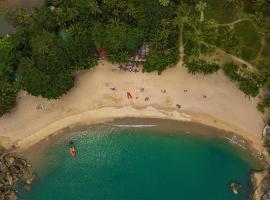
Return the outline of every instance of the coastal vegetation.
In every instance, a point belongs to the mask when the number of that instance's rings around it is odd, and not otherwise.
[[[270,107],[269,99],[270,83],[270,22],[269,18],[270,8],[269,2],[265,0],[254,0],[250,1],[230,0],[181,1],[177,0],[114,0],[110,1],[100,0],[46,0],[44,6],[38,7],[31,10],[22,8],[10,11],[8,18],[16,28],[16,31],[0,39],[0,116],[14,108],[17,93],[22,89],[35,96],[40,96],[50,99],[58,98],[68,92],[74,85],[74,76],[76,71],[93,67],[97,64],[99,52],[105,49],[107,53],[107,59],[114,63],[126,63],[135,55],[145,42],[149,45],[150,51],[146,61],[142,64],[145,72],[157,71],[160,73],[168,67],[174,65],[180,60],[191,74],[200,73],[205,75],[214,73],[220,69],[232,80],[236,82],[245,95],[253,97],[261,94],[261,101],[258,105],[258,109],[263,112]]]

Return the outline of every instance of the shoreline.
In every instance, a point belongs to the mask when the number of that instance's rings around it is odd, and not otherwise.
[[[148,73],[138,73],[124,72],[119,70],[117,65],[112,64],[102,60],[98,65],[92,69],[79,72],[76,76],[75,86],[65,95],[59,99],[55,100],[49,100],[39,97],[34,97],[22,91],[17,98],[17,105],[12,112],[0,118],[0,143],[4,143],[4,146],[10,146],[17,143],[20,148],[18,150],[22,152],[41,141],[66,129],[74,129],[81,126],[88,126],[94,124],[109,122],[115,119],[132,118],[163,119],[196,123],[219,129],[228,132],[229,138],[234,142],[243,141],[248,150],[253,156],[261,159],[265,166],[269,166],[269,157],[264,148],[261,136],[264,125],[263,115],[257,111],[256,106],[259,98],[245,98],[244,94],[238,89],[236,84],[232,82],[220,71],[215,74],[207,76],[199,75],[191,75],[187,71],[180,63],[173,68],[166,69],[160,76],[156,72]],[[128,91],[132,93],[133,99],[128,99],[126,95]],[[237,136],[235,141],[232,136]],[[162,92],[166,89],[166,93]]]
[[[50,145],[55,143],[59,139],[63,138],[67,138],[79,135],[89,131],[93,128],[94,130],[98,127],[106,129],[108,128],[125,129],[140,129],[149,130],[150,132],[154,131],[156,135],[157,134],[164,134],[165,131],[172,135],[180,135],[184,134],[191,135],[195,137],[210,137],[219,138],[231,144],[241,151],[241,152],[249,154],[252,158],[252,162],[256,163],[260,166],[257,170],[261,171],[262,167],[262,161],[255,157],[256,149],[252,145],[252,141],[248,140],[242,136],[236,133],[204,124],[193,121],[187,121],[164,118],[157,118],[151,117],[147,118],[143,117],[127,117],[123,118],[117,118],[105,120],[97,121],[88,125],[84,124],[69,126],[58,130],[38,141],[34,142],[29,145],[29,143],[23,148],[18,149],[19,152],[26,155],[31,157],[34,156],[33,162],[40,156],[36,156],[36,154],[39,155],[43,154],[43,151],[47,149]],[[236,137],[240,140],[244,140],[246,144],[237,143],[237,141],[230,140],[232,137]]]
[[[183,122],[188,122],[195,123],[217,129],[218,130],[228,132],[228,135],[234,135],[243,138],[248,144],[248,148],[260,152],[264,150],[262,142],[260,139],[243,130],[209,116],[204,115],[197,113],[189,113],[180,112],[176,110],[168,110],[157,109],[151,106],[147,107],[138,109],[131,107],[116,108],[114,107],[106,107],[95,110],[92,110],[72,116],[67,117],[53,123],[47,126],[35,133],[29,136],[15,142],[19,147],[19,151],[24,151],[30,148],[34,145],[49,137],[53,135],[61,134],[65,129],[69,129],[73,130],[82,129],[79,127],[87,127],[98,124],[102,123],[111,122],[117,120],[128,118],[169,120]],[[128,110],[129,114],[125,115]],[[123,115],[121,114],[126,113]]]
[[[17,105],[12,112],[0,118],[0,138],[7,146],[15,143],[23,150],[53,134],[65,128],[83,125],[87,126],[93,124],[109,121],[121,118],[152,118],[194,122],[230,132],[248,141],[250,147],[260,153],[265,153],[261,136],[262,131],[264,124],[263,119],[263,115],[257,111],[256,106],[258,98],[247,99],[243,94],[221,71],[215,74],[206,77],[202,75],[191,75],[187,71],[180,63],[173,68],[168,68],[161,76],[154,72],[150,73],[136,73],[124,72],[118,69],[118,65],[112,64],[105,61],[100,61],[96,67],[80,72],[76,76],[75,86],[65,95],[59,99],[55,100],[49,100],[39,97],[34,97],[24,92],[20,93],[17,98]],[[126,96],[127,91],[132,93],[134,99],[128,99]],[[145,100],[146,96],[149,100]],[[180,104],[180,108],[176,105]],[[166,92],[161,92],[166,89]]]

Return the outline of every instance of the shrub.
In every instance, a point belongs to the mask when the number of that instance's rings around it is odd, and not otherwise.
[[[124,51],[123,52],[113,53],[109,54],[108,56],[108,60],[113,63],[124,63],[128,62],[129,58],[128,52]]]
[[[231,80],[236,81],[240,81],[240,77],[238,73],[237,73],[239,69],[239,66],[233,63],[227,63],[223,65],[223,70],[226,76],[227,75]]]
[[[240,81],[240,87],[239,85],[240,90],[242,90],[247,96],[251,96],[254,97],[258,95],[259,91],[259,87],[256,80],[252,78],[245,78]]]
[[[15,105],[16,101],[16,97],[17,93],[19,90],[18,84],[17,84],[11,80],[10,80],[6,77],[0,77],[0,116],[10,111]]]
[[[211,74],[217,71],[218,71],[219,67],[220,66],[215,63],[209,63],[202,59],[193,59],[190,61],[186,62],[186,66],[189,72],[189,73],[193,74],[197,73],[201,73],[205,75],[207,74]]]
[[[266,98],[264,99],[263,99],[258,103],[257,108],[260,112],[264,113],[266,108],[270,108],[270,98]]]
[[[150,52],[149,56],[147,60],[144,64],[144,70],[148,72],[157,70],[159,72],[163,72],[161,71],[165,70],[168,65],[176,65],[179,59],[179,52],[177,48],[173,48],[175,49],[171,49],[165,52],[159,51],[154,51]]]

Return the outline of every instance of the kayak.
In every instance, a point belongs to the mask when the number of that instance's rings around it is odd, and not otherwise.
[[[71,157],[74,158],[76,157],[76,150],[73,142],[70,142],[70,149],[69,147]]]

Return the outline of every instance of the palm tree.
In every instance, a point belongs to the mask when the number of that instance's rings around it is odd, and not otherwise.
[[[200,12],[200,21],[202,22],[204,19],[204,11],[207,5],[207,3],[203,1],[199,1],[196,5],[196,7],[195,7],[198,12]]]
[[[184,3],[181,3],[177,8],[175,13],[175,17],[173,21],[173,24],[181,30],[183,30],[183,26],[188,22],[189,18],[188,19],[189,10],[188,6]]]
[[[70,23],[74,23],[76,19],[79,14],[78,10],[71,8],[68,8],[64,9],[59,12],[58,11],[57,18],[57,22],[60,27],[65,29]]]
[[[134,18],[135,17],[136,9],[134,5],[131,1],[128,1],[127,5],[126,12],[128,15],[129,16]]]
[[[165,48],[166,47],[169,34],[169,30],[165,28],[161,28],[154,34],[153,34],[150,40],[150,45],[155,49],[156,49],[160,50]]]
[[[160,5],[164,6],[168,6],[170,2],[170,0],[159,0]]]
[[[175,17],[173,20],[173,25],[179,29],[180,30],[179,39],[180,43],[179,47],[180,57],[180,63],[183,63],[184,53],[183,35],[183,31],[185,24],[189,22],[189,16],[188,18],[189,12],[189,8],[186,3],[182,3],[176,8]]]
[[[102,12],[97,2],[98,1],[90,1],[88,4],[88,6],[90,10],[91,13],[96,16],[97,14],[101,14]]]

